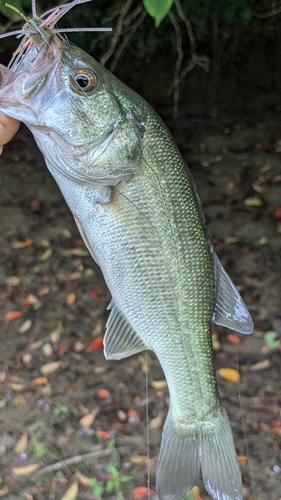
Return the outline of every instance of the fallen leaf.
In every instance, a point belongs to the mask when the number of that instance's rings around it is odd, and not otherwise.
[[[118,410],[117,413],[118,418],[121,422],[125,422],[127,420],[127,416],[126,412],[125,412],[122,410]]]
[[[62,366],[64,364],[60,361],[55,361],[57,362],[52,362],[45,364],[41,366],[40,371],[43,375],[48,375],[52,373]]]
[[[19,454],[25,452],[26,449],[28,445],[28,434],[26,433],[24,433],[18,441],[15,446],[14,451]]]
[[[14,249],[19,249],[24,248],[28,246],[32,245],[33,241],[33,239],[29,237],[27,237],[22,241],[18,240],[14,240],[11,244],[11,247]]]
[[[66,351],[67,353],[68,347],[66,344],[61,344],[59,347],[59,348],[58,352],[60,356],[61,355],[65,354]]]
[[[60,253],[64,256],[81,256],[81,257],[85,256],[89,256],[89,252],[88,251],[81,248],[75,248],[71,249],[66,249],[61,251]]]
[[[36,463],[38,464],[31,464],[21,467],[13,467],[12,469],[12,473],[15,475],[27,475],[32,474],[38,470],[41,466],[41,463]]]
[[[281,436],[281,421],[273,421],[272,423],[274,432]]]
[[[162,412],[159,412],[158,416],[154,418],[150,421],[148,426],[151,430],[160,428],[162,424],[163,419],[163,415]]]
[[[90,291],[90,295],[92,298],[96,298],[98,294],[98,293],[97,289],[91,289]]]
[[[93,411],[85,415],[79,420],[79,424],[83,427],[90,427],[93,423],[94,422],[99,410],[97,409],[99,408],[95,408]]]
[[[84,475],[78,470],[75,472],[75,476],[79,483],[86,487],[90,485],[90,483],[92,480],[92,478],[90,478]]]
[[[9,491],[7,486],[4,486],[0,491],[0,497],[6,496],[8,492]]]
[[[20,318],[23,316],[23,312],[22,311],[18,311],[14,310],[15,311],[11,311],[7,312],[4,316],[4,319],[7,321],[9,321]]]
[[[100,336],[91,341],[89,345],[87,346],[86,351],[87,353],[91,352],[95,350],[101,349],[103,346],[103,338],[104,337]]]
[[[133,498],[137,500],[137,499],[141,499],[146,498],[152,493],[150,489],[146,486],[139,486],[133,490]]]
[[[128,412],[128,417],[131,418],[133,418],[138,417],[138,413],[135,409],[131,408],[129,408],[127,414]]]
[[[66,302],[69,305],[73,305],[76,301],[76,295],[75,293],[71,293],[67,295]]]
[[[277,218],[281,218],[281,208],[277,208],[275,211],[275,217]]]
[[[167,388],[167,384],[166,380],[163,380],[157,381],[156,380],[151,382],[151,386],[156,390],[159,391],[163,390]]]
[[[110,440],[111,438],[110,434],[108,432],[100,430],[98,430],[95,432],[96,436],[97,436],[105,440]]]
[[[238,237],[229,237],[225,239],[224,243],[228,245],[235,243],[236,243],[240,240],[239,239]]]
[[[108,390],[104,389],[101,389],[97,390],[97,396],[101,399],[103,400],[109,398],[110,396],[110,392]]]
[[[29,294],[27,297],[27,304],[29,304],[33,306],[33,310],[39,310],[42,306],[43,305],[41,301],[38,298],[38,297],[33,294]]]
[[[9,385],[10,388],[16,391],[20,391],[24,390],[26,386],[20,380],[15,377],[10,377],[12,378],[5,378],[5,383]]]
[[[18,333],[23,334],[27,332],[31,327],[32,326],[32,322],[30,318],[26,319],[18,329]]]
[[[33,500],[33,496],[25,492],[21,493],[23,494],[26,500]]]
[[[269,359],[266,359],[253,365],[248,369],[251,371],[260,371],[268,369],[271,365],[271,363]]]
[[[228,334],[227,337],[226,337],[229,342],[233,344],[239,344],[241,343],[241,339],[238,335],[232,334]]]
[[[44,385],[48,383],[48,379],[45,377],[38,377],[32,380],[32,384],[38,386]]]
[[[244,205],[248,207],[258,207],[262,206],[263,203],[261,199],[257,197],[252,197],[244,200]]]
[[[65,493],[61,498],[61,500],[75,500],[77,497],[79,491],[78,487],[78,483],[76,480]]]
[[[248,457],[246,456],[242,456],[238,455],[237,458],[238,462],[241,463],[247,463],[248,461]]]
[[[49,343],[45,343],[45,345],[44,343],[42,347],[41,351],[42,349],[42,354],[46,357],[51,357],[53,354],[53,348],[51,344]]]
[[[46,249],[40,256],[38,260],[41,262],[48,260],[53,254],[53,249],[49,247],[49,248]]]
[[[49,338],[52,343],[58,343],[60,339],[61,335],[62,332],[63,334],[63,327],[61,322],[59,322],[57,328],[50,333]]]
[[[218,370],[218,375],[219,373],[220,377],[229,382],[235,383],[239,381],[240,379],[240,375],[238,371],[234,369],[228,368],[222,368]]]
[[[146,464],[147,460],[147,455],[135,455],[131,457],[130,456],[130,461],[134,464],[139,465]]]

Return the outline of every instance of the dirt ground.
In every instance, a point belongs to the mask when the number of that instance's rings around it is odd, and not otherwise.
[[[92,500],[100,498],[123,499],[144,498],[148,467],[151,481],[151,499],[155,499],[155,468],[163,424],[167,410],[168,394],[161,368],[155,356],[150,353],[117,362],[106,362],[100,349],[110,296],[100,271],[88,254],[69,211],[29,133],[23,127],[1,156],[0,194],[0,295],[1,348],[0,354],[0,496],[8,500],[79,499]],[[218,377],[220,394],[229,415],[242,471],[245,500],[281,500],[281,395],[280,380],[281,352],[280,348],[281,330],[281,138],[280,112],[266,117],[175,120],[168,123],[195,179],[204,208],[210,235],[219,257],[241,293],[255,320],[255,333],[247,338],[229,336],[230,331],[220,328],[214,329],[215,368],[236,368],[238,359],[241,378],[239,384]],[[200,483],[200,494],[203,500],[209,498]],[[149,460],[147,456],[147,437],[149,433]],[[198,492],[188,498],[199,498]],[[147,402],[149,424],[147,429]]]

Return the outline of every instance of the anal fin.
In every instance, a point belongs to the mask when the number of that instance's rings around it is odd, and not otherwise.
[[[111,359],[118,360],[143,351],[149,348],[136,332],[125,316],[120,311],[114,303],[110,303],[111,312],[106,325],[106,333],[104,339],[104,354],[107,359]]]
[[[254,327],[252,319],[244,302],[232,281],[221,264],[215,252],[213,253],[214,259],[216,287],[216,300],[214,312],[212,320],[215,324],[226,327],[243,334],[252,334]]]

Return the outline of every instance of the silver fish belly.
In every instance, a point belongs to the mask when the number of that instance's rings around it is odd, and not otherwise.
[[[57,182],[74,216],[82,236],[92,256],[101,268],[113,298],[105,336],[105,356],[109,359],[120,359],[150,348],[156,353],[167,379],[170,395],[170,408],[164,428],[157,469],[156,486],[160,500],[180,500],[198,481],[201,468],[206,489],[214,500],[242,500],[241,476],[228,419],[219,399],[213,362],[210,327],[212,322],[249,335],[254,328],[246,307],[209,243],[200,202],[190,174],[170,134],[161,120],[144,100],[114,77],[85,52],[54,35],[47,46],[33,47],[3,74],[0,92],[0,111],[25,123],[31,130],[50,170]],[[90,81],[89,88],[82,86],[81,75]]]

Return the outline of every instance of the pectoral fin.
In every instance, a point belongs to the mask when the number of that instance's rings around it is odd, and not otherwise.
[[[118,360],[143,351],[149,348],[134,330],[130,323],[114,304],[110,303],[109,309],[112,309],[106,325],[106,331],[104,339],[104,354],[107,359],[113,359]]]
[[[243,334],[249,334],[253,332],[254,327],[252,319],[243,300],[232,281],[222,266],[216,254],[214,253],[215,274],[216,286],[216,299],[215,308],[212,320],[215,324],[226,327]]]

